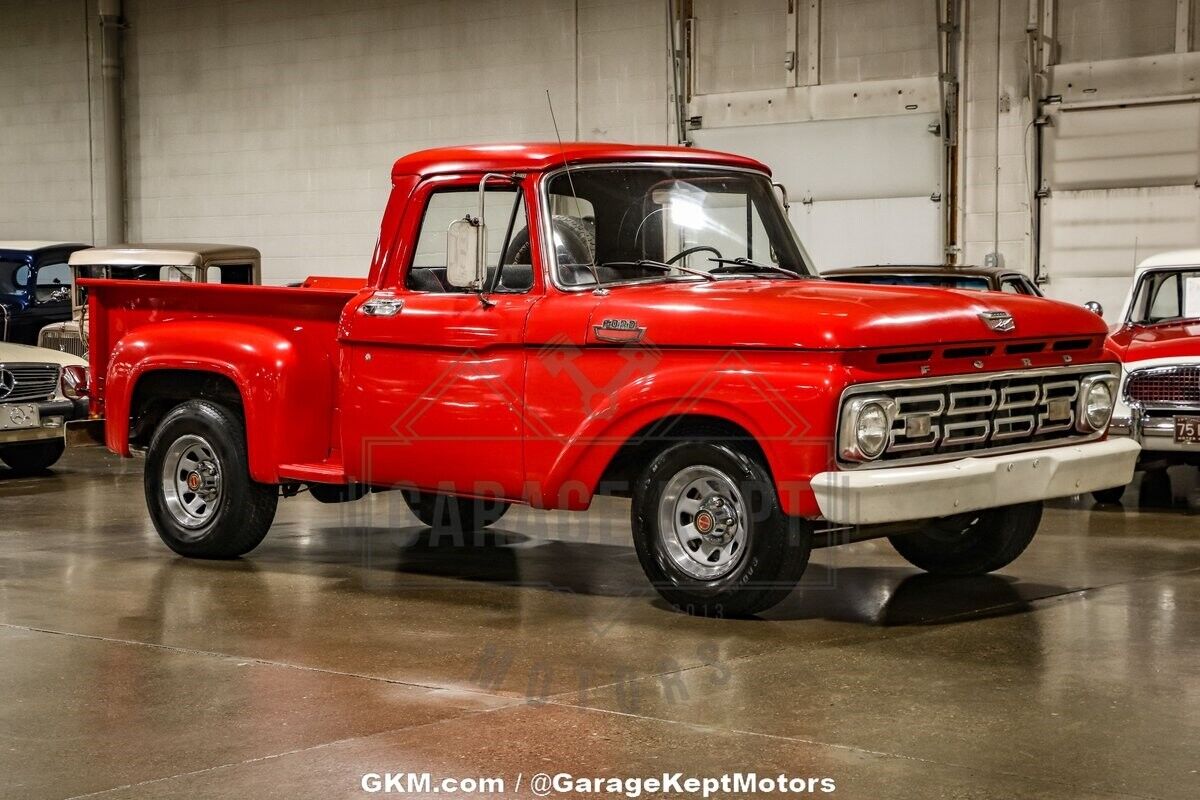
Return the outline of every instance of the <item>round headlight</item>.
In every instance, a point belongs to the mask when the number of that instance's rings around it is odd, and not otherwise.
[[[868,459],[878,458],[883,453],[888,441],[890,422],[886,410],[879,403],[867,403],[860,409],[855,426],[855,439],[860,453]]]
[[[1113,411],[1113,398],[1111,389],[1108,383],[1104,381],[1097,381],[1088,386],[1084,400],[1084,418],[1092,430],[1103,430],[1108,424]]]

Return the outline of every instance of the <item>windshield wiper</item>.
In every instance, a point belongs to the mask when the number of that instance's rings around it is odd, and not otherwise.
[[[726,274],[760,271],[766,271],[782,273],[798,279],[809,277],[793,271],[773,264],[765,264],[742,257],[732,259],[726,258],[709,258],[708,260],[723,265],[713,269],[711,273]]]
[[[710,281],[718,280],[707,272],[701,271],[678,265],[668,264],[664,262],[647,259],[640,259],[636,261],[613,261],[600,264],[601,267],[651,267],[660,269],[667,272],[672,272],[676,270],[690,274],[699,276]]]

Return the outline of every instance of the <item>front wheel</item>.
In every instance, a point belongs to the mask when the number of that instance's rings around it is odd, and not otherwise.
[[[1014,561],[1027,547],[1036,533],[1042,517],[1042,502],[1035,502],[984,510],[933,521],[921,532],[888,537],[894,549],[911,564],[930,573],[951,576],[977,576],[1000,569]]]
[[[703,616],[744,616],[764,611],[784,599],[797,584],[808,562],[812,534],[804,520],[783,513],[769,471],[746,449],[704,442],[679,444],[666,449],[651,461],[634,486],[632,517],[634,541],[641,566],[659,594],[678,609]]]
[[[273,521],[278,501],[278,487],[253,481],[249,473],[244,427],[239,415],[218,404],[197,400],[184,403],[168,412],[154,434],[147,455],[143,483],[149,511],[159,536],[171,550],[186,557],[218,559],[235,558],[253,550],[263,540]]]
[[[60,438],[47,441],[16,445],[0,449],[0,459],[11,468],[13,472],[20,475],[33,474],[45,471],[56,463],[62,456],[65,450],[65,443]]]

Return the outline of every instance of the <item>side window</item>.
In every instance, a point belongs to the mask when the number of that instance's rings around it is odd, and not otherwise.
[[[251,264],[227,264],[218,266],[211,266],[207,268],[205,275],[206,282],[239,285],[252,285],[253,270]]]
[[[36,297],[39,302],[67,302],[72,281],[70,268],[65,262],[43,264],[37,269],[36,278]]]
[[[485,213],[487,229],[486,261],[489,285],[495,293],[521,293],[529,291],[533,285],[533,269],[525,204],[522,191],[513,187],[489,187],[485,192]],[[434,293],[455,293],[465,291],[450,286],[446,281],[446,254],[447,230],[452,222],[478,213],[478,188],[467,186],[437,190],[430,195],[421,224],[412,261],[404,285],[409,290]]]
[[[1025,294],[1025,292],[1017,279],[1013,278],[1006,278],[1002,280],[1000,288],[1001,292],[1012,294]]]
[[[1150,305],[1147,316],[1152,321],[1174,318],[1180,316],[1179,289],[1179,275],[1174,273],[1157,280],[1153,286]]]
[[[166,282],[181,282],[186,283],[195,282],[196,276],[196,267],[188,266],[162,266],[159,270],[159,281]]]

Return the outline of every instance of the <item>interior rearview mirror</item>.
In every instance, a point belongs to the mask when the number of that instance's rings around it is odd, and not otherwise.
[[[446,269],[446,280],[449,285],[456,288],[475,288],[479,286],[483,276],[479,275],[480,254],[485,246],[486,240],[486,226],[464,218],[452,222],[447,230]]]
[[[1098,316],[1103,316],[1104,312],[1102,305],[1096,301],[1088,301],[1084,304],[1084,308],[1088,309]]]

